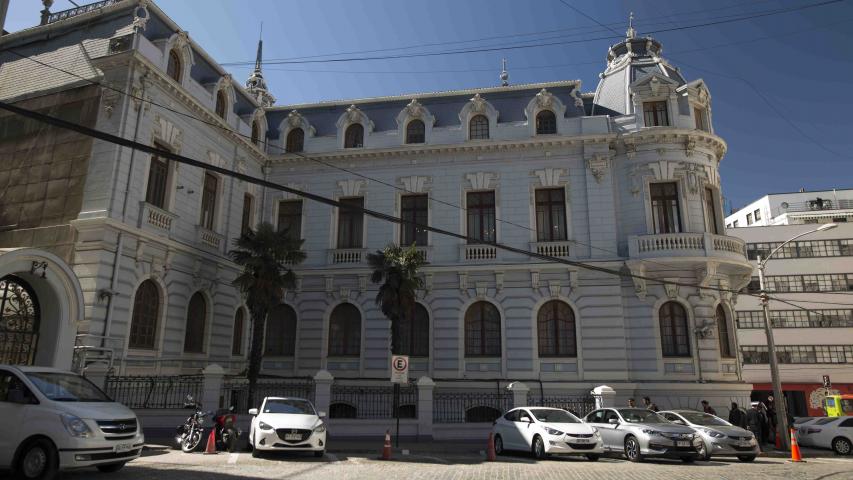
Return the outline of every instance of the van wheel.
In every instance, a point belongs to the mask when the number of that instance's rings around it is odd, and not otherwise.
[[[841,437],[837,437],[832,442],[832,448],[834,452],[838,455],[850,455],[853,448],[851,448],[851,443],[848,439]]]
[[[97,469],[101,472],[106,473],[112,473],[120,470],[125,466],[125,462],[116,463],[103,465],[97,465]]]
[[[49,480],[55,478],[58,470],[58,454],[53,444],[48,439],[37,439],[28,443],[21,451],[17,460],[16,471],[18,478],[30,480]]]

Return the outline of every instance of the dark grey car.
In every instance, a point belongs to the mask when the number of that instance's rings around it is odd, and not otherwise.
[[[691,427],[673,424],[653,411],[637,408],[605,408],[593,411],[585,417],[585,421],[598,429],[602,437],[605,452],[613,452],[624,454],[631,462],[640,462],[646,457],[677,458],[689,464],[698,458],[702,440]]]

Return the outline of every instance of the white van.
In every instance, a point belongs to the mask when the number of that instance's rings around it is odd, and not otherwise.
[[[144,437],[135,414],[129,408],[112,400],[89,380],[77,374],[50,368],[0,365],[0,470],[10,469],[23,479],[53,479],[59,469],[94,467],[103,472],[113,472],[122,468],[126,462],[139,457],[144,443]]]

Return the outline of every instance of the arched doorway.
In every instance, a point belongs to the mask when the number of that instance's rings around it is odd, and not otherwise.
[[[40,323],[40,308],[37,296],[31,286],[23,279],[14,275],[6,275],[0,279],[0,364],[30,365],[34,363],[37,349]]]

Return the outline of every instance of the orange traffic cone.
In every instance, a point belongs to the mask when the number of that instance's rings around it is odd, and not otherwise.
[[[381,459],[384,460],[391,460],[391,438],[390,431],[386,430],[385,438],[384,443]]]
[[[204,454],[217,454],[215,443],[215,429],[211,429],[206,446]]]
[[[802,458],[795,434],[796,430],[792,428],[790,429],[791,441],[791,457],[790,462],[806,462]]]
[[[496,461],[496,454],[495,450],[494,437],[492,432],[489,433],[487,448],[487,461]]]

